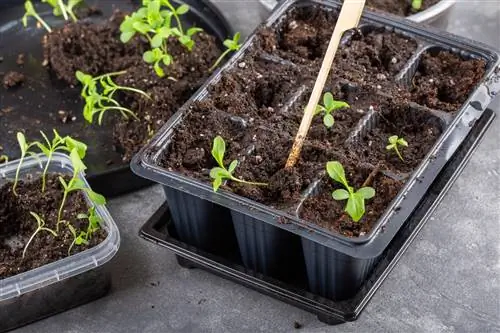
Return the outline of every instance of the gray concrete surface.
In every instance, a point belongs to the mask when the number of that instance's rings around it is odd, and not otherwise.
[[[123,238],[121,250],[114,263],[114,287],[110,295],[100,300],[23,328],[15,332],[146,332],[292,332],[295,320],[303,325],[301,332],[492,332],[500,332],[500,147],[500,122],[496,121],[463,173],[428,223],[368,306],[357,322],[331,327],[322,324],[313,315],[200,270],[188,270],[179,267],[171,253],[139,238],[137,234],[140,227],[162,202],[163,198],[160,188],[156,187],[113,200],[110,204],[110,209],[120,229]],[[453,12],[449,30],[456,33],[500,47],[500,1],[459,1]],[[237,28],[247,33],[267,15],[256,1],[220,1],[216,3]]]

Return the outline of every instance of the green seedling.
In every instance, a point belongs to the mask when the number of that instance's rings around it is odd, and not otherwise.
[[[323,97],[323,105],[316,105],[315,115],[322,113],[324,113],[323,122],[326,127],[330,128],[334,125],[335,121],[333,114],[337,110],[351,107],[348,103],[341,101],[334,100],[333,96],[330,92],[326,92]]]
[[[24,260],[26,253],[26,252],[29,246],[34,239],[36,235],[43,231],[51,233],[54,237],[58,236],[57,232],[51,229],[45,227],[45,223],[44,219],[37,214],[33,212],[30,212],[31,216],[35,218],[36,221],[38,226],[34,233],[31,236],[25,246],[23,250],[22,257]]]
[[[395,151],[401,161],[404,161],[399,149],[398,146],[404,147],[408,147],[408,143],[404,138],[400,138],[396,135],[389,137],[388,141],[389,145],[385,146],[388,151],[393,150]]]
[[[62,215],[67,198],[70,193],[76,191],[82,191],[86,193],[94,205],[103,205],[106,203],[106,199],[101,195],[93,191],[85,185],[84,181],[79,178],[80,173],[84,172],[87,168],[81,159],[77,149],[76,148],[71,151],[70,156],[71,161],[73,169],[73,175],[69,182],[66,182],[63,177],[59,177],[59,180],[64,190],[63,197],[59,209],[57,222],[56,231],[59,232],[59,227],[62,222]]]
[[[349,186],[348,182],[346,178],[344,169],[341,163],[336,161],[326,163],[326,168],[328,175],[335,181],[343,185],[345,189],[341,189],[335,190],[332,194],[333,199],[338,201],[347,200],[347,203],[345,207],[345,212],[351,217],[354,222],[358,222],[362,218],[365,213],[365,200],[372,199],[375,195],[375,190],[370,187],[363,187],[355,191],[353,187]]]
[[[143,59],[147,64],[152,64],[156,74],[160,77],[165,77],[165,72],[161,65],[169,67],[173,61],[173,58],[168,49],[168,41],[170,37],[176,38],[185,47],[191,52],[195,44],[193,37],[196,33],[203,31],[202,29],[193,27],[185,31],[180,20],[180,16],[186,14],[189,10],[189,6],[184,4],[176,8],[171,4],[169,0],[143,0],[143,6],[130,16],[126,16],[120,27],[121,34],[120,38],[123,43],[129,42],[132,38],[138,34],[143,36],[149,41],[151,48],[143,54]],[[177,26],[172,26],[172,18],[174,18]]]
[[[226,147],[225,142],[222,137],[218,136],[214,139],[211,153],[213,157],[216,161],[219,166],[212,168],[210,172],[210,176],[213,180],[213,188],[215,193],[222,184],[223,180],[230,180],[250,185],[263,186],[267,186],[267,183],[250,182],[234,177],[233,174],[238,164],[238,160],[233,160],[227,169],[224,165],[224,158]]]
[[[232,39],[226,39],[223,43],[226,48],[226,49],[216,61],[213,66],[209,69],[209,73],[216,69],[225,57],[231,52],[235,52],[241,49],[242,44],[239,44],[239,39],[240,41],[241,36],[240,32],[236,32]]]
[[[25,9],[25,13],[23,17],[22,18],[22,22],[25,28],[26,27],[28,26],[28,18],[31,17],[35,18],[49,33],[53,31],[50,27],[41,17],[36,11],[31,1],[27,0],[24,4]]]
[[[412,0],[411,5],[413,10],[418,11],[421,9],[423,0]]]
[[[13,186],[13,193],[16,197],[18,195],[17,194],[16,190],[19,179],[20,170],[26,155],[30,155],[34,157],[35,153],[29,150],[37,144],[33,143],[27,143],[26,139],[23,133],[19,132],[17,134],[17,140],[21,151],[21,155],[19,161],[19,163],[17,167],[14,181]]]
[[[0,164],[4,163],[8,163],[9,161],[9,157],[6,155],[0,155]]]
[[[46,143],[46,144],[36,141],[32,144],[36,145],[47,158],[47,162],[46,162],[42,176],[42,192],[45,192],[46,184],[46,177],[50,163],[53,157],[53,154],[57,151],[64,151],[70,153],[74,149],[76,149],[81,159],[85,157],[87,146],[83,143],[68,136],[64,137],[64,138],[60,136],[58,132],[54,129],[53,131],[54,137],[51,142],[42,130],[40,132]]]
[[[120,105],[119,102],[114,99],[114,94],[120,91],[127,91],[136,93],[144,96],[149,99],[151,98],[148,94],[138,89],[118,85],[113,81],[112,77],[127,73],[125,71],[110,73],[94,77],[77,70],[76,77],[83,86],[81,94],[85,101],[85,104],[83,112],[84,118],[90,123],[92,123],[95,115],[98,114],[98,124],[101,125],[104,116],[107,111],[118,111],[126,120],[130,116],[138,120],[138,118],[133,111]]]
[[[79,219],[84,219],[88,220],[88,225],[86,231],[82,231],[78,234],[75,228],[70,224],[68,224],[68,227],[74,238],[74,239],[68,250],[68,255],[70,254],[72,249],[75,245],[79,246],[84,245],[88,245],[90,240],[95,233],[101,228],[101,224],[102,220],[100,216],[96,214],[96,210],[95,206],[89,207],[88,214],[80,214],[76,217]]]

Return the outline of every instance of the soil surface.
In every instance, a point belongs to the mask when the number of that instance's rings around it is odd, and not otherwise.
[[[17,189],[18,196],[13,195],[11,182],[0,187],[0,263],[0,279],[10,277],[64,258],[68,256],[68,250],[73,240],[73,236],[67,227],[61,227],[58,238],[47,232],[40,232],[29,245],[24,260],[22,256],[25,245],[37,228],[37,222],[29,213],[34,212],[45,219],[46,227],[55,231],[58,211],[62,198],[63,191],[58,179],[58,175],[52,174],[47,177],[47,187],[45,193],[41,193],[41,179],[39,178],[19,182]],[[81,213],[87,213],[88,208],[83,195],[79,192],[74,192],[68,196],[63,215],[63,220],[70,221],[77,231],[86,230],[88,221],[76,219],[76,216]],[[107,235],[105,230],[101,229],[93,236],[88,245],[74,246],[71,255],[96,246],[104,240]]]
[[[135,93],[124,93],[119,96],[120,102],[135,112],[140,121],[132,119],[127,120],[119,116],[106,116],[114,125],[114,148],[123,154],[123,161],[127,162],[192,94],[199,88],[210,74],[208,70],[218,57],[220,53],[215,37],[203,32],[194,37],[196,44],[192,51],[187,51],[175,38],[169,41],[169,51],[174,58],[174,64],[166,69],[167,75],[163,78],[158,78],[152,67],[143,61],[142,55],[149,46],[137,36],[130,42],[124,45],[119,39],[119,28],[125,14],[120,12],[116,12],[109,20],[102,24],[92,24],[88,23],[68,24],[46,36],[44,40],[45,56],[49,66],[56,76],[71,85],[76,85],[75,72],[79,70],[92,75],[121,71],[127,71],[124,75],[117,77],[114,81],[121,85],[140,89],[151,96],[149,100]]]
[[[235,181],[224,182],[222,188],[262,203],[294,213],[298,210],[300,216],[308,221],[350,237],[357,237],[368,233],[404,184],[404,179],[415,170],[446,127],[439,114],[413,103],[421,94],[432,92],[434,88],[423,87],[419,90],[396,82],[396,78],[416,52],[418,43],[410,37],[381,29],[365,28],[348,32],[345,36],[324,90],[332,93],[335,99],[347,102],[349,107],[334,112],[335,124],[331,129],[323,126],[322,113],[315,117],[298,163],[291,170],[284,167],[337,17],[336,12],[319,10],[316,6],[292,10],[276,30],[265,27],[259,29],[254,43],[234,67],[224,72],[219,80],[209,87],[209,95],[202,101],[192,103],[185,118],[175,130],[172,140],[158,163],[165,168],[210,183],[209,170],[217,165],[211,153],[213,139],[219,134],[226,141],[225,168],[235,159],[239,162],[232,175],[246,181],[267,183],[263,186],[248,185]],[[484,73],[484,62],[461,59],[448,52],[431,58],[427,53],[423,56],[415,80],[422,78],[433,63],[436,67],[431,73],[455,80],[454,73],[472,73],[462,83],[450,87],[448,94],[462,94],[462,102],[454,100],[442,101],[447,105],[441,109],[458,111],[465,98]],[[324,176],[326,162],[336,160],[344,165],[349,184],[359,189],[368,179],[377,194],[367,202],[366,214],[360,223],[354,223],[342,213],[346,202],[336,202],[331,197],[331,192],[340,186]],[[410,146],[401,148],[404,161],[400,160],[394,152],[386,150],[391,135],[397,135],[406,139]],[[310,190],[319,183],[315,192]]]
[[[401,16],[409,16],[415,14],[432,6],[441,0],[423,0],[422,2],[421,9],[417,11],[412,8],[411,4],[412,0],[367,0],[366,5],[371,9],[377,11],[382,11]]]
[[[4,75],[3,82],[5,88],[10,88],[18,86],[24,82],[25,78],[24,74],[14,71],[10,71]]]

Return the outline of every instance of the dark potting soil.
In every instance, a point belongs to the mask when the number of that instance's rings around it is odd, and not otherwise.
[[[11,71],[7,73],[6,73],[3,78],[3,84],[5,88],[12,88],[17,86],[23,83],[25,79],[25,78],[24,74],[15,71]]]
[[[439,109],[450,112],[456,112],[462,104],[466,101],[474,87],[485,74],[486,62],[482,59],[463,59],[459,56],[446,51],[431,52],[431,51],[424,54],[421,60],[414,78],[412,90],[414,100],[418,103],[435,109]]]
[[[51,69],[57,77],[72,85],[76,85],[75,72],[79,70],[94,75],[120,71],[127,71],[124,75],[115,78],[115,82],[121,85],[132,87],[142,90],[151,96],[151,101],[135,93],[122,93],[119,98],[123,105],[134,111],[140,120],[131,119],[127,120],[121,117],[108,117],[114,124],[113,136],[116,149],[123,154],[123,161],[127,162],[192,94],[200,87],[210,74],[208,70],[220,54],[215,37],[203,32],[194,36],[195,46],[190,53],[175,39],[169,40],[169,50],[174,58],[174,64],[166,70],[167,76],[163,78],[158,77],[151,66],[143,62],[142,55],[149,46],[138,37],[124,45],[119,39],[119,27],[124,18],[124,13],[116,12],[109,20],[101,24],[80,23],[68,25],[47,35],[44,42],[46,58]]]
[[[10,277],[64,258],[68,256],[68,250],[74,238],[67,227],[61,227],[58,238],[47,232],[38,233],[28,247],[25,258],[22,258],[23,248],[37,228],[37,222],[29,213],[33,212],[44,218],[47,227],[55,231],[58,211],[62,198],[63,191],[56,174],[52,174],[47,176],[47,187],[45,193],[41,193],[41,179],[39,178],[19,182],[17,189],[18,196],[13,195],[11,182],[0,187],[0,263],[0,279]],[[73,192],[68,196],[62,218],[70,222],[78,232],[87,228],[87,221],[75,218],[81,213],[87,213],[88,207],[83,196],[80,192]],[[74,246],[71,255],[96,246],[107,237],[106,230],[100,229],[91,239],[88,245]]]
[[[219,134],[226,142],[225,167],[235,160],[240,161],[233,175],[246,181],[267,183],[264,187],[230,181],[222,185],[224,189],[273,207],[295,212],[308,188],[321,178],[322,184],[312,197],[307,198],[301,208],[301,217],[328,229],[337,231],[350,237],[357,237],[370,230],[404,184],[401,180],[417,167],[441,134],[445,125],[431,112],[413,104],[414,95],[412,88],[396,82],[395,78],[416,51],[417,42],[406,36],[380,29],[349,32],[351,36],[342,44],[324,90],[332,93],[335,99],[346,101],[351,106],[333,113],[336,122],[330,130],[322,124],[322,114],[315,117],[298,162],[295,167],[288,170],[284,168],[293,141],[336,19],[336,12],[319,10],[314,6],[291,11],[276,32],[265,27],[259,29],[254,43],[237,63],[222,74],[220,79],[209,88],[209,94],[204,100],[193,103],[181,124],[176,127],[173,138],[159,162],[165,168],[210,183],[209,170],[217,165],[211,154],[213,139]],[[346,167],[349,183],[359,189],[373,170],[378,170],[371,182],[377,193],[376,197],[367,202],[367,213],[361,223],[353,223],[342,214],[346,202],[335,202],[331,197],[332,188],[339,188],[324,177],[326,162],[338,160]],[[394,153],[385,150],[391,135],[399,135],[408,141],[409,147],[400,148],[405,161],[400,161]],[[362,117],[373,112],[379,120],[373,124]],[[458,110],[460,103],[448,104]]]
[[[401,16],[407,16],[415,14],[420,11],[424,10],[432,6],[441,0],[423,0],[421,8],[418,12],[414,10],[411,5],[412,0],[367,0],[366,5],[371,9],[377,11],[381,11],[390,13]]]

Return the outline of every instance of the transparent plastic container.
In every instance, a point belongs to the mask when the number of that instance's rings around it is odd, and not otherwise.
[[[0,280],[0,332],[4,332],[44,318],[94,300],[105,295],[109,291],[111,284],[111,275],[107,265],[117,252],[120,244],[120,235],[116,225],[105,206],[100,206],[95,210],[102,219],[107,235],[106,239],[97,246],[82,252],[21,274]],[[43,165],[48,160],[43,154],[36,157],[26,158],[21,169],[21,178],[28,175],[41,174]],[[49,167],[49,172],[73,174],[72,165],[68,156],[56,153]],[[12,161],[0,167],[0,186],[14,179],[18,161]],[[88,187],[83,173],[80,177]],[[88,204],[90,200],[86,197]]]

